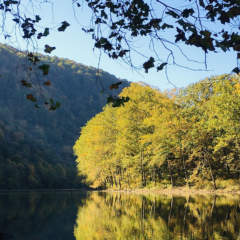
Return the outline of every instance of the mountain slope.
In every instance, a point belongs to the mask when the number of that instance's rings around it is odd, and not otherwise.
[[[81,128],[89,119],[102,110],[102,107],[106,104],[107,98],[111,93],[118,94],[124,86],[128,85],[128,81],[123,81],[119,89],[114,90],[114,92],[109,89],[110,85],[119,81],[115,76],[100,70],[99,72],[95,68],[82,65],[70,60],[53,57],[40,56],[44,63],[50,64],[50,70],[48,75],[44,76],[41,71],[29,70],[29,63],[23,53],[13,48],[4,45],[0,45],[0,79],[1,83],[0,88],[0,178],[0,188],[72,187],[81,184],[76,178],[74,158],[72,154],[72,147],[79,134]],[[40,104],[40,109],[34,108],[34,103],[26,100],[27,93],[36,96],[39,102],[49,101],[50,98],[61,103],[61,107],[55,111],[50,111],[47,109],[49,105]],[[24,88],[21,83],[23,79],[33,83],[33,88]],[[43,84],[50,79],[52,85],[47,87]]]

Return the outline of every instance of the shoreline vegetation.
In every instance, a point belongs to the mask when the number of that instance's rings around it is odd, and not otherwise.
[[[73,148],[74,152],[77,157],[76,161],[79,174],[86,176],[86,182],[91,184],[94,189],[164,189],[158,191],[164,193],[170,192],[174,193],[189,192],[214,192],[218,193],[227,192],[240,192],[240,120],[240,75],[222,75],[203,80],[184,89],[164,93],[143,84],[133,83],[122,91],[120,96],[131,98],[128,102],[117,108],[108,105],[81,129],[81,134]],[[174,190],[180,188],[180,191]]]
[[[236,190],[230,189],[216,189],[218,190],[210,189],[200,189],[184,187],[174,187],[172,188],[153,188],[133,189],[120,189],[122,190],[112,189],[100,190],[101,192],[114,193],[118,193],[137,194],[147,194],[166,195],[187,196],[194,195],[240,195],[240,189],[234,189]]]
[[[3,193],[9,193],[36,192],[99,192],[114,193],[135,194],[146,194],[167,195],[185,196],[196,195],[232,195],[237,194],[235,195],[240,195],[240,188],[237,187],[239,186],[235,186],[235,190],[234,188],[216,189],[217,190],[211,189],[203,189],[184,187],[174,187],[162,188],[158,187],[152,188],[147,188],[125,189],[116,189],[112,188],[106,189],[82,188],[64,189],[10,189],[0,189],[0,194]]]
[[[102,190],[92,189],[23,189],[25,190],[12,189],[8,190],[0,189],[0,193],[9,193],[36,192],[98,192],[117,193],[138,194],[146,194],[167,195],[174,195],[178,196],[197,195],[233,195],[235,194],[240,195],[240,190],[220,189],[216,190],[212,189],[213,190],[205,189],[198,189],[183,187],[175,187],[173,188],[157,188],[129,189],[106,189]]]

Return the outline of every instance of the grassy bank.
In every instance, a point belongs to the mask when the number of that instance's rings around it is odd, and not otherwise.
[[[181,187],[177,187],[159,188],[155,187],[153,188],[149,188],[129,189],[109,189],[103,190],[101,191],[108,192],[120,192],[125,193],[144,194],[155,194],[174,195],[185,195],[183,196],[190,195],[223,195],[227,194],[236,195],[234,194],[240,195],[240,191],[239,186],[232,186],[220,189],[213,190],[215,189],[201,189],[197,188]]]

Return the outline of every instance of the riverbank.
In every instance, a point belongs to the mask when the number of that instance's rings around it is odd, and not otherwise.
[[[150,188],[128,189],[101,189],[103,190],[88,188],[89,189],[84,188],[74,189],[0,189],[0,193],[22,192],[92,192],[90,191],[99,192],[117,193],[138,194],[150,194],[169,195],[175,195],[179,196],[184,195],[182,196],[191,195],[223,195],[227,194],[234,195],[240,195],[240,188],[239,190],[225,189],[219,189],[215,190],[190,188],[186,187],[174,187],[172,188]]]
[[[172,188],[163,188],[165,189],[157,188],[153,188],[133,189],[123,189],[119,190],[115,189],[111,189],[101,190],[103,192],[114,192],[134,194],[150,194],[169,195],[185,196],[188,195],[240,195],[240,190],[224,189],[219,189],[215,190],[211,189],[212,190],[206,189],[200,189],[184,187],[176,187]]]

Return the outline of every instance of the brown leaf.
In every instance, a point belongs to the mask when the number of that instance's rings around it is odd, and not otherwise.
[[[113,89],[118,89],[120,84],[122,84],[122,81],[115,83],[109,86],[111,87],[108,87],[112,90]]]
[[[31,101],[36,102],[36,98],[31,94],[27,94],[26,97],[27,99]]]
[[[51,83],[48,79],[48,81],[44,82],[44,85],[49,86],[51,85]]]

